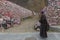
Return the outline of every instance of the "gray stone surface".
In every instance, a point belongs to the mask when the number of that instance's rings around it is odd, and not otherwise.
[[[25,40],[38,40],[34,37],[26,37]]]
[[[40,37],[38,32],[34,32],[36,33],[0,33],[0,40],[60,40],[60,33],[48,33],[48,38],[44,38],[44,39]]]
[[[50,30],[52,30],[60,32],[60,25],[58,26],[50,26]]]

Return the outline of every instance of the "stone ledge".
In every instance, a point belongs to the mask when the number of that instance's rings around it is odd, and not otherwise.
[[[51,25],[50,30],[54,30],[60,32],[60,26],[52,26]]]

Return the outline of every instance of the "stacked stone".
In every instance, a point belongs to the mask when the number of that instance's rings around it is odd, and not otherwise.
[[[16,19],[16,21],[19,20],[21,20],[21,18],[25,18],[30,16],[34,16],[33,15],[32,11],[22,7],[14,3],[7,1],[0,1],[0,14],[2,14],[8,16],[11,15],[9,16]],[[21,21],[17,21],[19,22]],[[8,15],[8,14],[9,14],[10,15]]]
[[[45,13],[46,16],[49,24],[53,26],[54,25],[60,25],[60,9],[58,8],[60,5],[57,6],[57,3],[60,1],[58,0],[48,0],[48,5],[45,10],[46,10]]]

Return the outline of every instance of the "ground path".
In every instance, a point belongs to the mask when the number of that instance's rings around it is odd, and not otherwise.
[[[44,39],[39,36],[39,32],[33,32],[35,33],[30,32],[32,33],[29,32],[27,33],[0,33],[0,40],[60,40],[60,33],[54,33],[56,32],[52,33],[51,32],[49,33],[48,31],[48,38]]]
[[[15,25],[15,26],[8,29],[2,32],[18,32],[16,33],[25,32],[35,32],[35,29],[34,31],[33,27],[35,23],[38,19],[38,16],[34,16],[36,17],[26,19],[22,21],[21,25]],[[0,30],[0,32],[1,32],[1,31]]]

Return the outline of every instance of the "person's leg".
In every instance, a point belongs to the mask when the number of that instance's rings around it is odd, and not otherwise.
[[[43,37],[43,31],[44,30],[40,29],[40,37]]]
[[[44,38],[44,30],[42,28],[42,38]]]
[[[42,35],[42,31],[40,29],[40,38]]]
[[[45,31],[45,38],[47,38],[47,31]]]
[[[43,37],[46,38],[47,38],[47,31],[44,30],[43,33]]]
[[[41,31],[40,29],[40,37],[45,38],[47,38],[47,32],[42,29]]]

